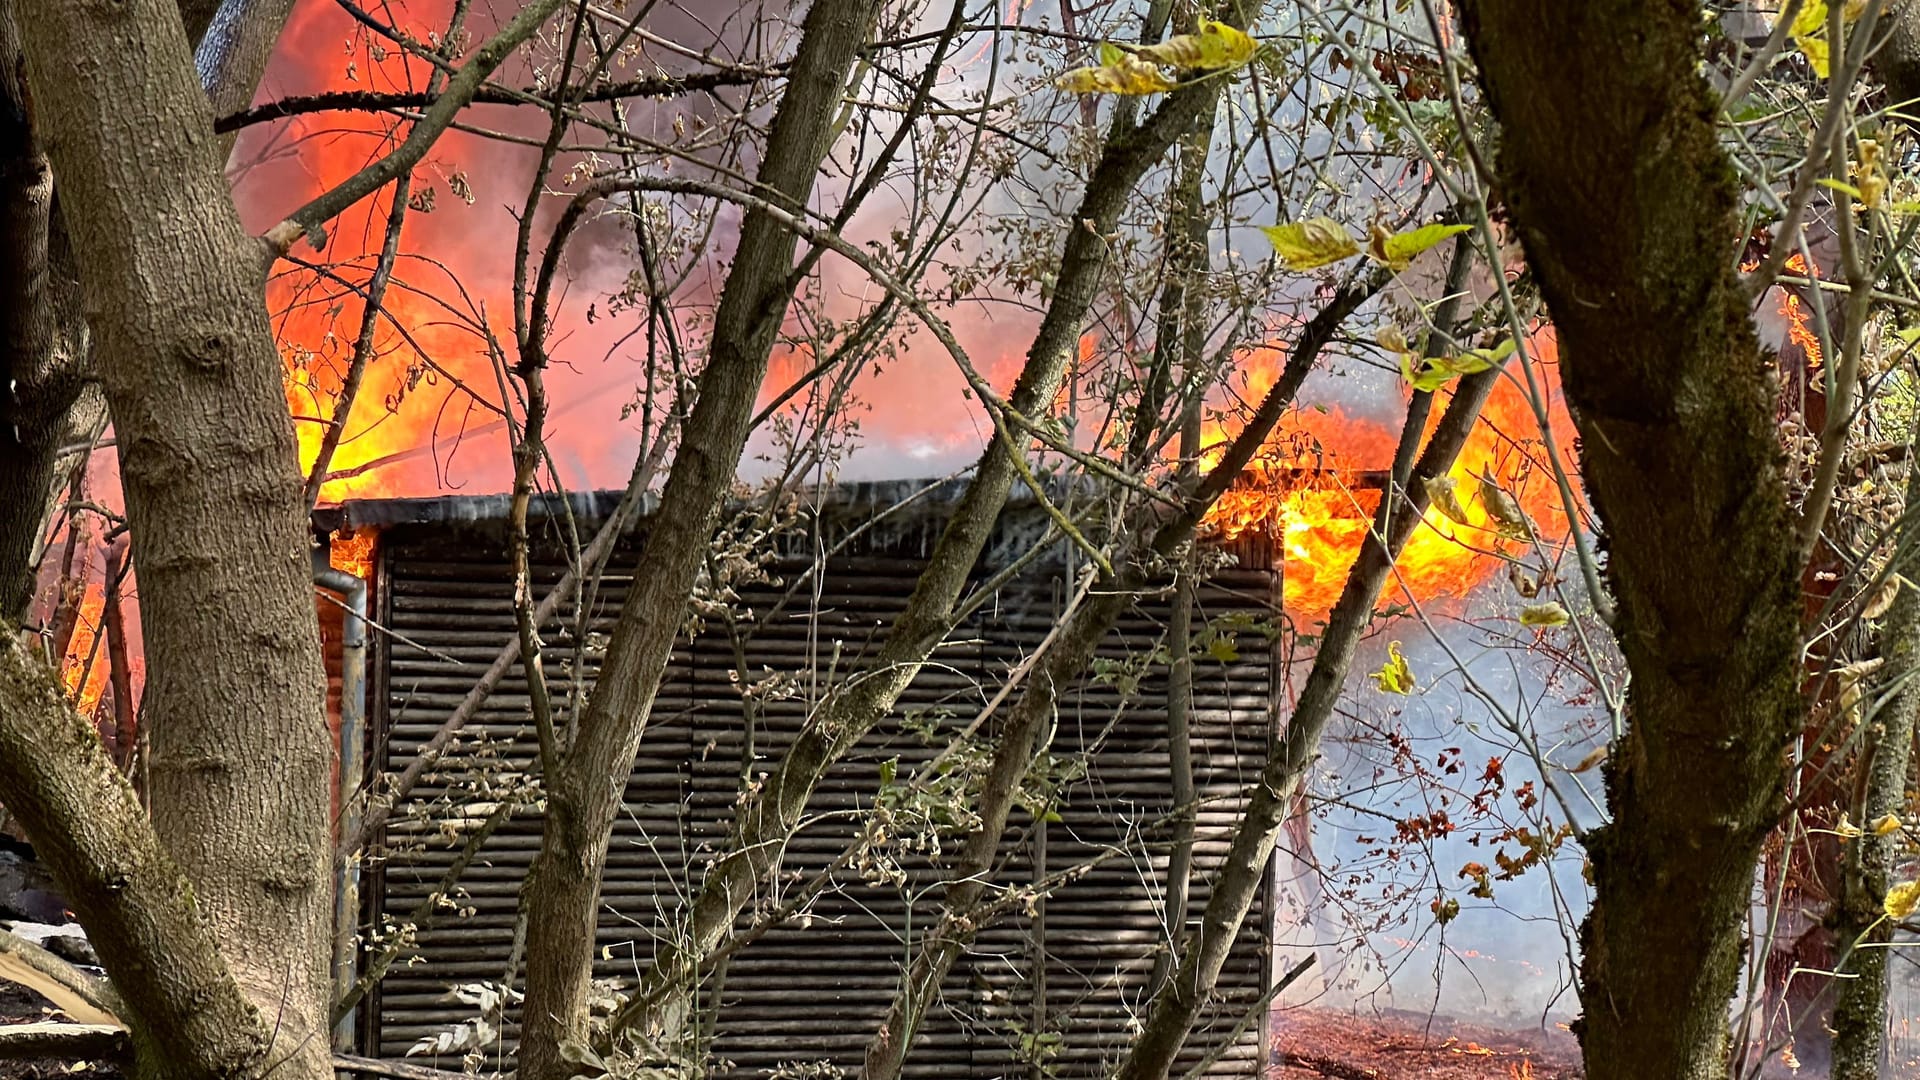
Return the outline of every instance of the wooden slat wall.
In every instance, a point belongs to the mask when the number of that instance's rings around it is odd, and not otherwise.
[[[1091,681],[1063,697],[1053,747],[1055,754],[1092,754],[1041,842],[1028,815],[1016,813],[999,881],[1013,886],[1033,881],[1038,843],[1052,872],[1116,847],[1123,852],[1044,902],[1045,982],[1039,982],[1028,912],[988,929],[945,986],[907,1069],[912,1077],[1039,1077],[1009,1041],[1008,1020],[1033,1030],[1036,1015],[1065,1038],[1049,1069],[1059,1077],[1095,1076],[1112,1061],[1139,1015],[1155,949],[1164,944],[1165,832],[1143,833],[1169,811],[1164,668],[1155,667],[1131,695]],[[909,928],[921,933],[938,917],[938,865],[918,859],[905,886],[871,885],[851,875],[815,902],[808,921],[774,930],[734,958],[716,992],[722,1005],[714,1051],[729,1076],[760,1076],[784,1062],[828,1060],[851,1073],[897,982]],[[746,739],[729,642],[712,627],[674,655],[627,790],[627,814],[615,830],[606,876],[599,976],[633,976],[728,828]],[[439,655],[381,638],[373,682],[384,769],[403,767],[512,632],[508,571],[499,544],[483,530],[399,527],[382,536],[380,619],[396,633]],[[1055,557],[1001,592],[914,681],[895,715],[834,769],[811,803],[818,818],[793,839],[768,904],[836,858],[855,831],[853,811],[872,805],[881,762],[897,757],[903,779],[937,751],[901,729],[899,716],[940,714],[943,732],[964,726],[1050,628],[1065,596],[1064,569]],[[794,674],[803,692],[768,704],[754,737],[755,771],[765,771],[797,734],[809,710],[808,680],[825,681],[836,642],[838,678],[858,668],[911,591],[932,532],[928,526],[880,532],[828,563],[815,599],[810,587],[769,620],[784,587],[768,583],[743,590],[742,599],[761,620],[746,651],[750,668]],[[509,951],[518,890],[539,841],[539,820],[528,815],[500,829],[466,877],[460,903],[472,910],[420,933],[414,962],[397,966],[374,996],[362,1032],[370,1052],[397,1058],[422,1036],[471,1014],[443,996],[451,983],[500,979]],[[1198,792],[1216,799],[1199,814],[1196,883],[1187,917],[1197,919],[1242,800],[1266,755],[1273,678],[1265,637],[1243,633],[1234,662],[1200,661],[1193,726]],[[460,846],[437,836],[444,777],[431,777],[414,798],[415,817],[391,834],[396,853],[369,873],[369,911],[402,920],[439,879]],[[1221,980],[1220,999],[1188,1044],[1181,1071],[1205,1059],[1259,999],[1270,969],[1265,903],[1252,915]],[[493,693],[470,732],[485,734],[514,766],[530,768],[533,752],[525,685],[516,672]],[[1248,551],[1200,597],[1203,618],[1241,611],[1265,618],[1279,585],[1258,551]],[[1142,597],[1101,650],[1116,662],[1154,648],[1170,610],[1165,596]],[[1259,1073],[1265,1024],[1254,1022],[1207,1074],[1242,1077]],[[628,581],[610,574],[599,595],[598,624],[607,629]],[[782,582],[794,581],[811,560],[796,553],[771,568]],[[550,672],[564,684],[565,638],[550,633]],[[1018,522],[991,559],[1017,551]],[[544,586],[560,575],[551,563],[536,573]]]

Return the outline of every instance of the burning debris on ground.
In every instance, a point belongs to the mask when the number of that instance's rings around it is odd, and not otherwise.
[[[1352,1013],[1336,1009],[1300,1007],[1276,1011],[1272,1018],[1271,1054],[1266,1080],[1574,1080],[1583,1076],[1576,1041],[1565,1030],[1505,1030],[1452,1021],[1444,1017],[1396,1010],[1368,1014]]]

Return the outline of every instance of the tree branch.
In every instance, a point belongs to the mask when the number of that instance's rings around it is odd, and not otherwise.
[[[123,1060],[131,1056],[132,1046],[128,1033],[123,1027],[103,1024],[36,1022],[24,1024],[0,1026],[0,1060],[51,1058],[71,1061],[89,1059]]]
[[[266,122],[329,111],[379,112],[425,109],[437,103],[443,95],[432,91],[396,92],[349,90],[286,97],[222,116],[215,121],[215,133],[228,133]],[[782,74],[783,64],[764,68],[730,68],[684,76],[660,76],[605,83],[566,94],[566,100],[576,104],[640,98],[657,98],[750,84]],[[534,88],[506,88],[486,83],[475,90],[468,103],[514,105],[543,101],[552,92]]]
[[[266,233],[263,240],[270,255],[276,258],[286,252],[303,235],[317,246],[324,242],[324,224],[366,196],[413,168],[480,90],[484,80],[515,49],[528,40],[559,6],[562,0],[535,0],[524,7],[451,78],[445,91],[436,98],[400,146],[294,212]]]
[[[0,930],[0,978],[28,988],[38,993],[81,1024],[124,1027],[123,1008],[109,984],[82,972],[71,964],[36,944],[4,930]]]

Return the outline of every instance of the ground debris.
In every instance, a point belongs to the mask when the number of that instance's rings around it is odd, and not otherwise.
[[[1577,1046],[1571,1035],[1562,1029],[1508,1031],[1405,1012],[1355,1013],[1336,1009],[1298,1008],[1275,1011],[1272,1020],[1272,1045],[1267,1080],[1567,1080],[1582,1077]]]

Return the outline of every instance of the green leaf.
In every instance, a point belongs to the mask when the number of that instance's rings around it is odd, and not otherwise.
[[[1206,647],[1207,654],[1214,660],[1224,663],[1228,663],[1238,660],[1240,656],[1232,639],[1226,636],[1218,636],[1209,641]]]
[[[1523,626],[1541,628],[1562,626],[1570,622],[1570,615],[1559,603],[1550,601],[1544,603],[1526,606],[1521,611],[1519,621]]]
[[[1430,224],[1396,234],[1387,233],[1384,228],[1377,227],[1370,231],[1368,254],[1376,261],[1396,271],[1405,270],[1413,258],[1446,239],[1470,231],[1473,226],[1469,224]]]
[[[1120,46],[1111,42],[1103,41],[1099,44],[1098,51],[1099,65],[1103,67],[1112,67],[1124,63],[1128,55]]]
[[[1360,246],[1339,222],[1324,216],[1298,222],[1275,226],[1260,226],[1260,230],[1269,240],[1275,252],[1291,270],[1303,271],[1317,268],[1360,254]]]
[[[1835,178],[1828,177],[1815,180],[1818,185],[1843,193],[1857,201],[1866,202],[1866,197],[1858,187]]]
[[[1416,368],[1412,353],[1402,353],[1400,363],[1402,375],[1416,391],[1433,392],[1459,377],[1488,370],[1496,366],[1515,351],[1514,342],[1510,339],[1490,348],[1476,349],[1452,356],[1428,357],[1420,359]]]
[[[1410,666],[1401,652],[1401,642],[1395,641],[1389,644],[1389,657],[1380,670],[1369,675],[1380,691],[1404,696],[1409,694],[1416,683]]]
[[[899,761],[898,756],[879,763],[879,774],[882,787],[889,787],[893,785],[896,779]]]

